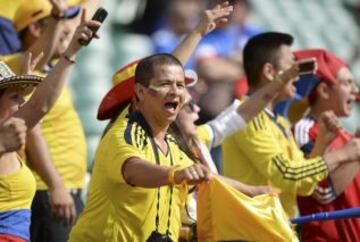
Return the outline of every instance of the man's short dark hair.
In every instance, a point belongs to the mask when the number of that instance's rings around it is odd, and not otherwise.
[[[141,84],[146,87],[148,87],[150,83],[150,81],[154,76],[154,67],[156,66],[169,65],[174,65],[178,66],[183,67],[182,64],[177,58],[170,54],[164,53],[160,53],[162,54],[157,54],[149,56],[141,60],[138,64],[135,71],[135,82]]]
[[[255,36],[250,39],[244,48],[243,55],[244,69],[247,76],[248,82],[250,87],[254,87],[258,84],[263,66],[267,63],[271,63],[276,68],[278,68],[278,64],[279,52],[281,45],[286,45],[290,46],[293,42],[293,37],[288,34],[276,32],[266,32]]]

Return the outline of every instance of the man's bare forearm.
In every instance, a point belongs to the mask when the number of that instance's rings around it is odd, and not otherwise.
[[[168,177],[168,173],[171,167],[165,167],[153,164],[147,161],[142,160],[138,158],[130,158],[124,164],[122,170],[124,179],[127,183],[135,186],[147,188],[155,188],[166,185],[169,185]]]

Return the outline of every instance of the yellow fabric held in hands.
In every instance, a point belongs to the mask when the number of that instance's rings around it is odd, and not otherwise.
[[[197,232],[199,241],[246,240],[244,241],[278,242],[283,241],[290,242],[294,242],[298,241],[295,233],[291,228],[288,217],[282,207],[278,197],[265,194],[251,198],[234,189],[234,188],[224,183],[214,176],[208,182],[198,185],[197,211]]]

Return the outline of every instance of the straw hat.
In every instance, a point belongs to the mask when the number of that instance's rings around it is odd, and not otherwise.
[[[33,87],[39,84],[43,79],[43,78],[38,76],[32,75],[15,75],[7,65],[2,61],[0,61],[0,90],[5,89],[11,87],[25,87],[23,88],[29,87]]]

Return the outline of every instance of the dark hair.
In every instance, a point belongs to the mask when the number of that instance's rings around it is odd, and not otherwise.
[[[293,42],[293,37],[288,34],[276,32],[264,32],[266,33],[259,34],[251,38],[245,46],[244,48],[243,55],[244,69],[247,76],[248,82],[250,87],[254,87],[258,84],[263,66],[268,62],[272,64],[276,68],[278,68],[278,64],[279,52],[281,45],[286,45],[290,46]]]
[[[177,143],[179,148],[192,160],[196,163],[200,161],[199,160],[197,156],[194,153],[191,147],[191,144],[189,144],[186,138],[186,136],[182,130],[178,125],[176,122],[174,122],[170,124],[169,131],[174,137]]]
[[[135,82],[141,84],[146,87],[148,87],[150,83],[150,81],[154,76],[154,67],[160,65],[158,66],[165,65],[175,65],[179,66],[183,68],[182,64],[177,58],[170,54],[164,53],[159,53],[161,54],[157,54],[149,56],[141,60],[138,64],[135,71]]]

